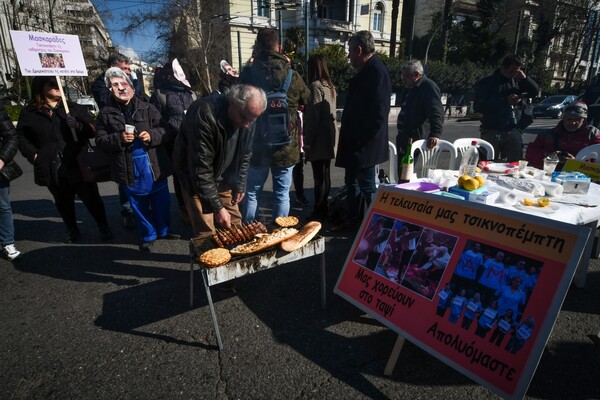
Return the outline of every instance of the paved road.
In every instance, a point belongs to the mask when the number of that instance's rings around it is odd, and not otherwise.
[[[0,259],[0,399],[404,399],[408,398],[487,399],[494,395],[413,345],[406,344],[392,377],[385,377],[382,372],[397,335],[331,292],[353,240],[353,235],[325,232],[328,302],[326,311],[319,308],[318,262],[310,259],[237,280],[236,293],[213,290],[225,348],[223,352],[217,352],[206,298],[200,290],[195,293],[195,308],[188,308],[188,248],[190,227],[182,224],[174,207],[174,230],[182,234],[182,240],[159,242],[151,255],[138,252],[136,234],[120,227],[115,184],[100,184],[116,237],[108,243],[102,243],[88,213],[78,204],[78,214],[83,237],[80,244],[61,244],[65,231],[46,189],[34,186],[31,168],[19,157],[26,174],[11,186],[18,245],[23,254],[14,264]],[[528,393],[528,399],[600,399],[600,386],[596,384],[600,362],[600,350],[592,338],[600,328],[600,265],[594,259],[586,288],[570,290]],[[476,131],[477,123],[448,121],[447,132],[455,131],[470,135]],[[334,168],[334,185],[340,186],[341,170]],[[295,215],[307,211],[294,207]]]

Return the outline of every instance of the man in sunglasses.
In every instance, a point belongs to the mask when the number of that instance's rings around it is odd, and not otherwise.
[[[566,160],[573,159],[580,150],[590,145],[600,143],[600,131],[587,121],[588,115],[588,108],[585,103],[577,101],[570,104],[565,108],[562,119],[555,128],[543,133],[539,134],[534,141],[528,145],[526,153],[526,158],[529,162],[529,164],[537,168],[543,168],[543,162],[544,158],[550,155],[556,156],[560,161],[556,170],[561,170]]]

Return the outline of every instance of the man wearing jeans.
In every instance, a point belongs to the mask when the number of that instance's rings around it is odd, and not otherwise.
[[[287,92],[290,121],[291,143],[275,147],[267,146],[264,137],[266,132],[259,132],[258,126],[253,141],[251,165],[248,172],[246,195],[242,204],[242,215],[245,222],[255,220],[259,206],[258,202],[266,180],[270,171],[273,179],[273,197],[272,218],[289,215],[290,201],[289,192],[292,181],[292,170],[294,165],[298,163],[300,155],[298,136],[297,111],[299,103],[306,104],[310,96],[310,91],[300,76],[296,71],[292,71],[291,83]],[[240,82],[254,85],[261,88],[266,92],[279,90],[287,76],[290,68],[289,61],[281,52],[278,35],[275,30],[268,28],[263,28],[258,31],[254,49],[255,57],[251,66],[245,68],[240,75]]]
[[[391,83],[388,71],[385,66],[374,53],[375,49],[373,35],[367,31],[360,31],[349,39],[349,58],[352,65],[357,71],[356,75],[350,80],[346,104],[343,111],[337,156],[336,161],[336,166],[345,168],[345,184],[348,190],[348,217],[340,227],[355,227],[359,221],[360,208],[359,199],[362,192],[367,206],[371,203],[376,188],[375,183],[375,165],[379,164],[388,160],[388,118],[390,109]]]

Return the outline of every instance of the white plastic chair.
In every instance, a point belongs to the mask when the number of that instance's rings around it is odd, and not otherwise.
[[[460,162],[464,156],[467,150],[471,144],[473,140],[477,141],[477,145],[485,149],[486,151],[488,160],[494,160],[495,152],[492,144],[482,139],[478,138],[462,138],[454,141],[453,143],[461,157],[456,159],[456,163],[453,169],[458,169],[460,165]]]
[[[398,180],[397,169],[398,171],[398,163],[397,150],[395,145],[390,141],[388,141],[389,155],[389,169],[388,178],[390,179],[390,183],[396,183]],[[376,182],[379,183],[378,178],[380,168],[378,164],[375,169],[376,178]]]
[[[600,144],[595,144],[586,147],[580,150],[575,157],[576,160],[584,161],[588,161],[590,159],[594,159],[594,163],[599,164],[600,162]]]
[[[453,143],[443,140],[439,140],[437,145],[432,149],[428,149],[427,144],[427,140],[417,140],[412,144],[411,153],[414,159],[417,151],[422,154],[417,161],[422,166],[420,172],[416,177],[427,177],[429,169],[437,169],[440,156],[444,152],[449,153],[450,157],[448,167],[448,169],[453,169],[457,158],[457,150]],[[420,169],[415,168],[415,172]]]

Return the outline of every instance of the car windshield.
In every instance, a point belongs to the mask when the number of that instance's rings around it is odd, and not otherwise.
[[[541,103],[548,104],[558,104],[563,102],[567,96],[550,96],[542,101]]]

